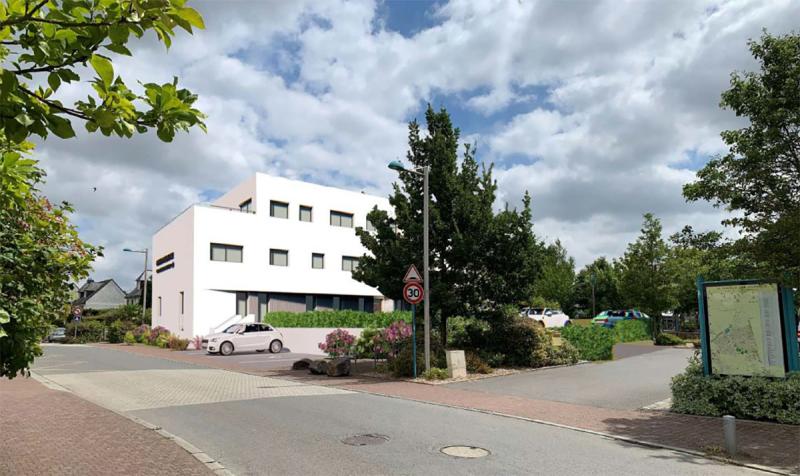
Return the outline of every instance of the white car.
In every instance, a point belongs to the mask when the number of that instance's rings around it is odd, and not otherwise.
[[[562,327],[571,325],[569,316],[565,314],[559,309],[543,308],[533,308],[527,307],[522,309],[521,316],[530,318],[538,322],[545,327],[549,328],[554,327]]]
[[[248,323],[246,324],[235,324],[230,326],[221,333],[212,334],[203,339],[203,347],[210,353],[218,353],[225,356],[229,355],[236,351],[253,351],[262,352],[268,349],[272,353],[280,353],[283,347],[283,335],[268,324],[260,323]]]

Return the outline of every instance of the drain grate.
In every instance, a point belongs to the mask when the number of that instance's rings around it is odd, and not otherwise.
[[[479,458],[487,456],[491,453],[487,450],[479,447],[458,445],[448,446],[441,448],[441,453],[451,456],[461,458]]]
[[[366,434],[362,435],[357,435],[348,437],[342,440],[343,443],[348,445],[355,446],[362,446],[377,445],[382,444],[388,441],[389,437],[385,435],[377,434]]]

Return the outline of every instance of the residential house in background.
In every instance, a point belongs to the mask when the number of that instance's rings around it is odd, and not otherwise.
[[[379,290],[352,278],[352,271],[366,251],[355,232],[356,227],[372,230],[366,214],[375,208],[390,210],[387,198],[258,173],[212,203],[192,205],[155,233],[152,246],[153,290],[152,324],[163,326],[183,337],[207,334],[242,319],[260,321],[270,312],[349,309],[369,312],[393,310],[393,302],[384,298]]]
[[[125,295],[126,303],[130,305],[142,305],[142,295],[144,284],[143,273],[140,273],[136,280],[136,284],[134,288]],[[152,276],[148,275],[147,298],[147,308],[151,308],[152,304]]]
[[[126,294],[118,284],[112,279],[108,279],[100,281],[95,281],[90,278],[82,285],[78,289],[78,298],[72,304],[73,307],[80,307],[84,310],[102,310],[115,308],[126,304]]]

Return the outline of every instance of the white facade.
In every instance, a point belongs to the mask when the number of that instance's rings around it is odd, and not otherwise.
[[[366,214],[374,208],[390,209],[386,198],[266,175],[258,173],[209,205],[192,205],[156,233],[153,239],[152,322],[184,337],[206,334],[236,315],[254,315],[257,321],[268,311],[342,308],[367,310],[391,310],[391,303],[383,300],[377,289],[352,279],[351,272],[343,269],[343,257],[359,257],[366,252],[355,233],[355,227],[367,227]],[[323,255],[322,261],[322,269],[312,267],[312,254]],[[308,218],[309,207],[312,221],[301,221],[300,207],[306,207],[302,218]],[[284,264],[284,251],[288,253],[288,263]],[[271,250],[274,254],[273,265],[270,260]],[[226,254],[219,245],[226,245]],[[331,221],[344,225],[335,227]],[[212,243],[215,249],[212,261]]]

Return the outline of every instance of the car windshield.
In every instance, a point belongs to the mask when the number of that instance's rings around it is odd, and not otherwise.
[[[616,310],[618,311],[613,311],[609,313],[610,316],[617,317],[623,317],[626,315],[626,311],[622,311]]]
[[[235,333],[240,329],[240,325],[239,324],[235,324],[230,326],[223,331],[225,333],[231,334]]]
[[[542,308],[533,308],[532,310],[531,308],[531,313],[535,315],[541,315],[544,313],[544,309]]]

